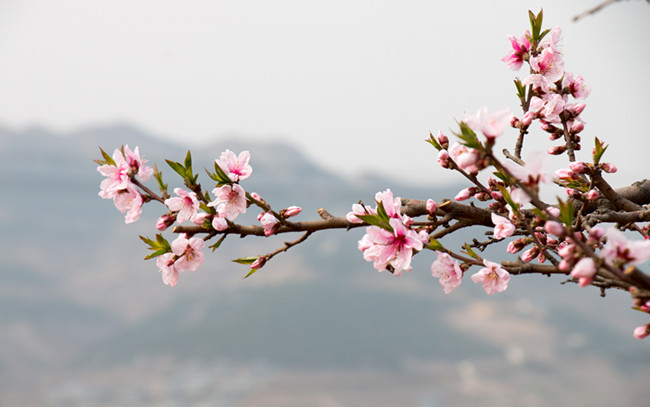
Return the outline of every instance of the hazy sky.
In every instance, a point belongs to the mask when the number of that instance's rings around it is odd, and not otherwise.
[[[326,167],[346,174],[364,170],[389,174],[401,182],[449,181],[452,174],[436,168],[434,148],[423,142],[429,131],[450,130],[465,111],[473,113],[480,107],[518,109],[511,80],[516,76],[499,59],[509,51],[508,33],[519,35],[528,27],[527,10],[544,7],[546,27],[561,25],[567,71],[581,74],[593,89],[583,116],[587,124],[583,140],[586,160],[596,135],[612,143],[606,158],[620,165],[614,181],[619,184],[648,176],[650,143],[648,132],[650,46],[650,6],[644,1],[625,1],[574,24],[571,17],[599,3],[601,0],[495,1],[387,1],[333,0],[317,2],[302,0],[175,1],[169,0],[0,0],[0,124],[18,129],[39,124],[65,133],[83,127],[122,122],[133,124],[166,139],[181,141],[191,146],[234,134],[250,140],[285,139]],[[538,144],[529,149],[550,147],[544,135],[536,132]],[[513,143],[514,130],[499,140],[505,148]]]

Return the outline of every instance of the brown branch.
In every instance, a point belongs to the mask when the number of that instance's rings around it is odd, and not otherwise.
[[[623,196],[613,189],[605,180],[599,170],[590,175],[593,183],[597,187],[616,209],[627,211],[638,211],[642,209],[641,206]]]
[[[587,16],[592,15],[600,11],[606,7],[611,5],[621,0],[607,0],[590,9],[584,12],[573,17],[572,21],[576,22],[583,18]]]

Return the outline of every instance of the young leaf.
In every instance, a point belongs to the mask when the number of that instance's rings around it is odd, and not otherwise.
[[[464,249],[462,252],[477,260],[481,260],[480,256],[477,255],[470,246],[466,243],[463,245],[463,249]]]
[[[188,150],[184,163],[185,168],[189,174],[190,173],[192,172],[192,160],[190,150]]]
[[[176,162],[167,159],[165,160],[172,169],[180,175],[183,179],[187,178],[187,173],[184,167],[180,163]]]
[[[444,251],[446,250],[442,244],[439,241],[432,237],[430,237],[428,244],[424,246],[428,249],[436,251]]]
[[[457,137],[461,139],[463,145],[481,151],[483,147],[476,135],[476,134],[465,122],[461,121],[459,124],[461,132],[456,134]]]
[[[602,156],[608,147],[609,146],[605,144],[598,139],[598,137],[595,137],[595,146],[593,152],[593,157],[594,165],[598,165],[602,157]]]
[[[253,274],[257,271],[259,270],[255,268],[253,270],[252,268],[249,272],[243,279],[245,279],[252,275]]]
[[[251,256],[249,257],[244,257],[232,260],[234,262],[241,264],[249,265],[254,263],[259,257],[260,256]]]
[[[104,160],[94,160],[97,164],[102,165],[109,165],[116,166],[116,164],[112,157],[105,152],[100,146],[99,148],[101,153]]]
[[[218,241],[212,245],[209,246],[209,248],[211,248],[213,252],[218,248],[219,248],[221,244],[225,239],[228,236],[224,234],[225,235],[222,235]]]
[[[435,138],[430,131],[430,138],[424,140],[434,146],[437,150],[441,150],[442,148],[442,147]]]
[[[381,216],[377,215],[367,214],[369,215],[356,215],[356,217],[362,220],[370,225],[377,226],[388,231],[393,232],[392,228],[388,222],[387,218],[386,216],[386,220],[382,219]]]
[[[167,191],[168,185],[164,183],[162,177],[162,173],[158,170],[157,165],[154,164],[154,177],[156,180],[158,184],[160,190],[163,194]]]
[[[558,204],[560,211],[560,216],[557,218],[564,224],[569,227],[573,224],[574,216],[574,208],[573,204],[569,201],[565,202],[558,198]]]

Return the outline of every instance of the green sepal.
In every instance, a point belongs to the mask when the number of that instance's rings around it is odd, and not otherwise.
[[[424,140],[434,146],[438,151],[442,150],[442,147],[435,138],[431,132],[430,133],[430,138]]]
[[[593,152],[593,159],[594,165],[598,165],[602,157],[602,156],[608,147],[609,146],[605,144],[598,139],[598,137],[595,137],[595,146]]]
[[[224,234],[213,244],[209,246],[210,250],[211,248],[213,252],[220,247],[221,243],[224,241],[227,236],[227,235]]]
[[[100,146],[99,148],[101,153],[104,160],[92,160],[96,163],[100,165],[107,165],[116,166],[116,164],[112,157],[105,152]]]

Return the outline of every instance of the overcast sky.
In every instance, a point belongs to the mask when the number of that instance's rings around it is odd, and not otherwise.
[[[585,113],[584,159],[588,158],[595,135],[613,143],[605,157],[619,165],[620,171],[613,179],[618,184],[648,177],[650,142],[646,120],[649,116],[650,6],[644,1],[625,1],[574,24],[571,17],[597,4],[601,0],[495,1],[389,1],[333,0],[316,2],[303,0],[174,1],[170,0],[0,0],[0,125],[18,129],[38,125],[65,132],[89,126],[129,123],[164,138],[194,146],[234,134],[250,141],[280,139],[288,141],[325,167],[346,174],[367,171],[391,174],[398,182],[445,182],[457,178],[435,166],[436,151],[423,141],[430,131],[448,131],[465,112],[473,113],[483,105],[494,110],[507,107],[518,113],[512,80],[516,74],[499,61],[509,50],[508,34],[520,35],[528,27],[527,10],[544,7],[546,27],[562,26],[566,70],[582,75],[592,88]],[[529,151],[552,145],[538,132]],[[515,137],[514,130],[498,140],[503,147],[511,146]]]

